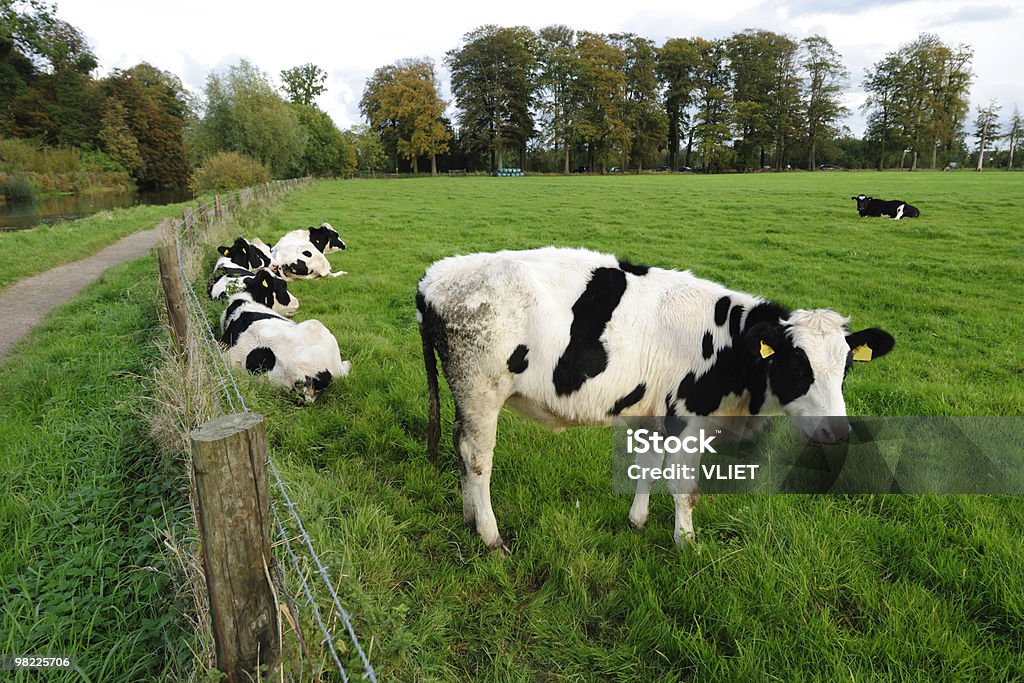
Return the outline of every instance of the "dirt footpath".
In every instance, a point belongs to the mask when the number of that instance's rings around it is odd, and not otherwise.
[[[160,231],[158,227],[129,235],[110,246],[84,259],[57,267],[35,276],[18,281],[0,293],[0,308],[2,319],[0,326],[0,358],[5,357],[16,343],[30,332],[32,328],[44,319],[51,309],[72,299],[86,286],[94,281],[108,268],[122,262],[143,256],[158,244]]]

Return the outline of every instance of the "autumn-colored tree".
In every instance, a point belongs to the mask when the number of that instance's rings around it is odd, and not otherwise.
[[[131,158],[131,153],[123,150],[132,145],[123,137],[130,134],[139,155],[139,162],[128,166],[136,180],[141,186],[153,188],[186,185],[189,172],[184,140],[184,131],[193,114],[190,98],[177,76],[146,63],[142,63],[125,70],[116,70],[100,83],[104,96],[106,110],[102,119],[104,130],[100,135],[101,147],[116,158]],[[127,131],[117,132],[118,112],[123,110]]]
[[[425,155],[431,157],[431,173],[435,176],[437,171],[436,156],[446,151],[450,134],[442,119],[446,104],[439,95],[432,59],[408,59],[377,69],[368,81],[360,102],[360,109],[372,128],[380,135],[385,147],[389,149],[396,161],[399,155],[411,161],[413,173],[418,173],[418,158]]]

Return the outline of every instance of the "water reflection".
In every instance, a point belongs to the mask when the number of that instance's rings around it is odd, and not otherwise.
[[[193,199],[192,193],[186,190],[163,190],[144,192],[111,192],[91,194],[58,196],[42,198],[32,203],[22,203],[0,202],[0,230],[14,230],[30,228],[43,223],[50,224],[84,217],[101,211],[140,205],[161,205],[189,201]]]

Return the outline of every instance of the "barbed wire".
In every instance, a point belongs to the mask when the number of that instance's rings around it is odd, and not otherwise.
[[[232,205],[245,204],[253,199],[260,198],[261,190],[251,188],[230,194],[218,211],[217,203],[197,211],[187,209],[173,231],[178,260],[178,267],[185,294],[185,307],[192,324],[188,327],[194,331],[201,351],[208,357],[222,396],[231,412],[250,412],[232,371],[220,349],[220,344],[186,271],[185,244],[195,245],[197,241],[197,223],[201,219],[208,225],[224,214],[230,212]],[[326,567],[315,550],[314,545],[277,469],[268,452],[267,462],[276,487],[280,493],[316,568],[317,574],[330,595],[336,613],[342,621],[363,666],[365,678],[373,683],[377,681],[375,671],[359,642],[349,614],[343,609]],[[350,679],[337,652],[333,636],[325,624],[308,582],[301,569],[298,558],[276,508],[275,502],[271,498],[271,508],[276,524],[277,539],[283,543],[323,638],[321,642],[326,645],[342,679],[347,683]],[[280,187],[282,192],[293,189],[300,184],[284,180],[285,184],[274,187],[269,184],[261,186],[263,198],[274,195]],[[224,406],[219,396],[214,395],[216,409],[220,416],[224,414]],[[299,630],[297,614],[295,626]]]

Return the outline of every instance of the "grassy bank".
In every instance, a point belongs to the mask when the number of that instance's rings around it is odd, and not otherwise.
[[[649,529],[635,534],[625,522],[631,498],[611,494],[609,432],[584,428],[553,436],[507,411],[500,420],[492,490],[499,526],[515,552],[508,559],[489,555],[462,522],[457,467],[450,444],[452,408],[443,388],[444,436],[440,468],[425,458],[426,395],[412,301],[416,282],[429,262],[449,254],[553,244],[604,249],[639,263],[680,268],[797,307],[829,306],[853,318],[852,326],[884,326],[899,340],[893,355],[852,372],[845,387],[851,414],[1021,415],[1024,407],[1018,304],[1024,291],[1024,243],[1019,236],[1024,192],[1015,175],[824,173],[719,177],[451,178],[321,183],[268,211],[257,235],[269,241],[287,230],[330,221],[350,246],[330,259],[350,276],[292,286],[302,303],[297,319],[320,318],[335,334],[354,373],[306,408],[255,382],[245,382],[256,410],[266,414],[272,451],[335,578],[382,680],[1008,680],[1024,676],[1024,514],[1016,498],[877,496],[706,496],[695,513],[698,542],[680,553],[672,543],[670,499],[653,500]],[[921,208],[922,218],[898,222],[857,218],[851,195],[862,193],[910,201]]]
[[[0,290],[20,279],[41,273],[55,266],[81,259],[98,251],[135,232],[154,227],[165,217],[180,217],[182,207],[191,203],[167,205],[147,205],[106,211],[81,219],[17,231],[0,231]]]
[[[164,552],[165,539],[188,533],[188,513],[183,508],[181,463],[164,457],[150,438],[147,417],[154,409],[149,378],[161,357],[155,343],[167,336],[157,319],[158,290],[155,258],[149,257],[112,269],[71,303],[60,308],[0,363],[0,513],[0,596],[0,652],[7,654],[67,654],[75,657],[79,671],[47,676],[48,680],[134,681],[183,679],[190,665],[195,636],[179,621],[183,599],[175,580],[176,571]],[[34,680],[38,677],[23,672],[15,680]]]

